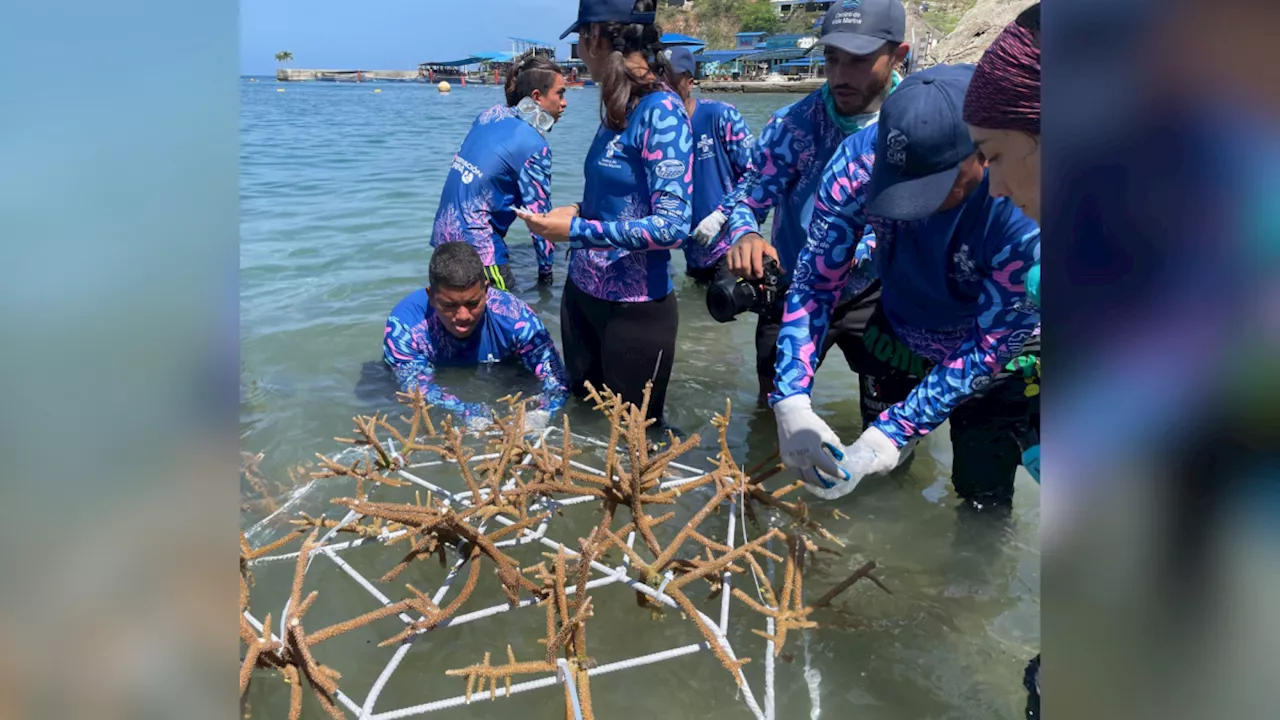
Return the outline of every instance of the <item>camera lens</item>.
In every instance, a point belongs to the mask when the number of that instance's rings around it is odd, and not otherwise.
[[[758,300],[759,292],[751,283],[741,280],[718,282],[710,287],[707,294],[707,305],[710,315],[718,322],[724,323],[732,321],[736,316],[754,307]]]

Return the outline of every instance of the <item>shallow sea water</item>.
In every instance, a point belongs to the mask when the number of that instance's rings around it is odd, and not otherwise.
[[[332,438],[351,435],[352,415],[395,410],[394,386],[380,361],[384,317],[399,299],[426,281],[429,229],[450,160],[476,113],[503,100],[497,88],[456,88],[447,96],[423,85],[248,82],[241,86],[241,450],[265,455],[258,469],[269,481],[287,483],[290,469],[343,449]],[[1023,667],[1039,648],[1039,487],[1020,471],[1013,514],[1004,518],[961,512],[949,483],[950,446],[944,430],[929,438],[908,468],[833,503],[814,503],[812,515],[847,544],[840,556],[821,555],[810,563],[805,594],[812,599],[872,558],[892,597],[861,581],[815,617],[825,628],[792,635],[776,668],[777,718],[1020,718]],[[669,421],[704,441],[686,464],[701,467],[715,444],[711,419],[731,399],[730,445],[738,462],[751,466],[775,451],[776,435],[771,413],[756,408],[752,316],[721,326],[705,314],[703,292],[683,277],[683,260],[678,252],[673,267],[681,312],[678,348],[668,402]],[[524,609],[432,633],[418,640],[383,691],[375,710],[383,712],[459,695],[466,683],[443,672],[478,662],[487,650],[499,659],[510,642],[520,660],[541,657],[542,610]],[[596,717],[750,718],[730,676],[709,652],[592,679]],[[671,612],[655,619],[621,585],[597,589],[588,643],[598,664],[698,641],[692,626]],[[553,200],[560,205],[581,198],[583,159],[598,121],[596,91],[571,90],[569,111],[549,136],[554,156]],[[342,690],[360,702],[396,649],[376,646],[402,627],[396,619],[321,644],[316,656],[342,672]],[[377,602],[331,561],[316,558],[305,587],[321,593],[306,622],[310,630],[374,609]],[[247,506],[241,520],[255,546],[278,536],[292,512],[341,514],[328,500],[353,494],[351,482],[324,480],[303,487],[285,511],[261,523],[269,509]],[[814,406],[847,442],[858,432],[856,376],[835,356],[818,374]],[[527,233],[519,222],[509,237],[520,296],[539,312],[558,344],[560,300],[565,264],[557,258],[555,288],[534,286],[534,257]],[[563,717],[563,694],[549,689],[436,713],[433,717]],[[484,399],[535,386],[516,369],[502,366],[477,370],[445,370],[441,380],[458,394]],[[735,600],[729,633],[758,699],[762,699],[763,641],[749,632],[764,623]],[[252,610],[278,616],[287,596],[293,564],[285,562],[256,567]],[[285,716],[289,687],[270,673],[256,674],[248,701],[256,717]],[[379,590],[398,600],[406,582],[431,593],[446,575],[433,561],[419,563]],[[399,559],[403,549],[373,546],[341,555],[369,578],[377,578]],[[771,112],[799,95],[729,95],[758,134]],[[598,510],[567,507],[548,534],[571,543],[598,520]],[[575,434],[599,437],[604,425],[591,410],[572,402],[568,411]],[[496,578],[485,576],[467,610],[501,602]],[[423,468],[423,478],[448,488],[463,489],[455,469]],[[677,509],[686,518],[706,501],[695,491]],[[412,490],[383,488],[375,499],[412,500]],[[308,692],[303,717],[325,716]],[[706,526],[722,535],[728,518],[716,516]],[[542,547],[518,549],[535,563]],[[699,604],[715,618],[719,604]]]

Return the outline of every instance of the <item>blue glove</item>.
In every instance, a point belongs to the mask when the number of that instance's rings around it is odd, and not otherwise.
[[[1040,445],[1038,444],[1027,449],[1022,455],[1022,463],[1038,484],[1040,483]]]

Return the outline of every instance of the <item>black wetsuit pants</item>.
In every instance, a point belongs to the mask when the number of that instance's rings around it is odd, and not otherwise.
[[[661,421],[674,358],[678,325],[677,299],[674,292],[661,299],[642,302],[618,302],[600,299],[585,293],[569,278],[565,284],[561,307],[562,347],[571,390],[581,398],[585,393],[584,381],[590,381],[597,390],[606,386],[628,401],[640,406],[645,384],[652,379],[653,385],[648,408],[648,417]]]

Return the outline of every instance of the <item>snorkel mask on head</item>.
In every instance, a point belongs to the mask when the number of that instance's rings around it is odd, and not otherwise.
[[[523,119],[542,134],[549,133],[556,121],[547,111],[540,106],[530,97],[521,98],[515,109],[520,113]]]

